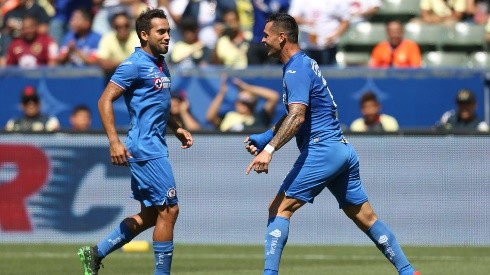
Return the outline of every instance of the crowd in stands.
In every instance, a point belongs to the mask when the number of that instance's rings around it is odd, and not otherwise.
[[[120,60],[128,55],[138,43],[133,31],[135,17],[149,7],[159,7],[168,13],[172,32],[169,61],[182,67],[201,67],[210,64],[221,65],[233,69],[242,69],[249,66],[276,62],[268,59],[261,41],[266,17],[275,12],[289,12],[297,21],[300,28],[300,43],[303,49],[321,65],[334,65],[338,63],[338,51],[345,52],[343,38],[360,23],[387,23],[397,18],[386,16],[390,1],[376,0],[204,0],[197,1],[181,0],[70,0],[51,1],[47,0],[4,0],[1,5],[0,66],[18,66],[28,68],[39,66],[69,65],[80,66],[97,64],[109,74]],[[482,49],[487,49],[484,41],[490,41],[490,0],[419,0],[418,11],[412,12],[410,17],[398,17],[397,31],[402,33],[401,40],[411,40],[403,37],[403,31],[409,24],[430,25],[443,25],[449,28],[459,23],[484,27],[487,31],[482,34]],[[386,46],[391,46],[391,51],[397,51],[398,47],[406,47],[404,41],[394,43],[390,40]],[[421,61],[409,66],[419,67],[424,65]],[[388,37],[395,26],[390,25],[387,32]],[[400,3],[416,2],[416,0],[401,0]],[[376,60],[366,63],[376,67]],[[416,47],[410,46],[410,56]],[[375,45],[365,50],[372,52]],[[372,58],[379,58],[375,52]]]
[[[359,65],[374,68],[385,68],[389,67],[410,68],[424,67],[430,64],[425,59],[429,51],[442,50],[437,46],[426,48],[421,41],[405,34],[415,26],[423,30],[428,25],[444,26],[446,32],[450,28],[468,28],[479,25],[483,29],[480,47],[468,49],[457,49],[469,55],[475,51],[486,51],[490,42],[490,0],[402,0],[396,2],[416,4],[416,11],[407,12],[407,17],[389,14],[390,1],[383,0],[126,0],[3,0],[0,5],[1,30],[0,35],[0,67],[14,66],[29,69],[45,66],[99,66],[109,78],[118,65],[133,52],[139,41],[134,29],[134,19],[148,7],[157,7],[166,11],[172,31],[170,48],[166,60],[175,69],[197,69],[212,65],[222,66],[228,69],[244,69],[250,66],[278,63],[267,57],[266,49],[261,42],[266,18],[274,12],[287,12],[297,19],[300,30],[299,42],[304,51],[321,65],[335,66],[342,65]],[[246,83],[239,79],[235,79],[231,82],[245,92],[238,93],[235,112],[226,115],[218,114],[220,101],[226,92],[226,84],[222,86],[208,110],[207,120],[222,131],[250,127],[260,122],[270,125],[271,112],[277,102],[278,91],[272,91]],[[383,34],[377,33],[378,40],[361,50],[349,50],[347,39],[357,29],[366,29],[365,24],[384,25]],[[196,130],[201,127],[189,112],[189,105],[183,93],[178,91],[172,97],[178,106],[173,109],[183,123]],[[353,52],[368,56],[360,62],[349,62],[348,55]],[[371,103],[380,107],[374,94],[368,95],[360,105]],[[267,101],[263,110],[254,110],[258,96]],[[25,107],[37,103],[34,99],[22,104]],[[381,128],[365,125],[357,128],[376,129]],[[90,122],[90,109],[84,116]],[[14,129],[13,122],[9,121],[9,129]],[[232,121],[241,121],[236,125]]]

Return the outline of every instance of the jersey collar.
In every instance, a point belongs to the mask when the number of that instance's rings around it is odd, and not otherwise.
[[[142,54],[148,58],[155,63],[161,62],[165,58],[164,55],[160,55],[160,57],[158,58],[152,55],[151,55],[145,51],[140,48],[142,47],[135,47],[135,51],[137,51],[141,54]]]
[[[303,51],[299,51],[299,52],[293,55],[284,66],[283,69],[287,68],[294,60],[298,58],[304,54]]]

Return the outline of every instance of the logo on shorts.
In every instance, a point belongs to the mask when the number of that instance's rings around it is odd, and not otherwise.
[[[176,197],[176,190],[174,188],[170,188],[167,193],[167,197],[169,198],[173,198]]]

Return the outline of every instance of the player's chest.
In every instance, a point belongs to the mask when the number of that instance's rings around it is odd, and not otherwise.
[[[154,66],[147,66],[140,75],[140,80],[142,85],[149,91],[161,92],[162,91],[169,90],[171,87],[171,77],[169,72],[166,66],[162,67]]]

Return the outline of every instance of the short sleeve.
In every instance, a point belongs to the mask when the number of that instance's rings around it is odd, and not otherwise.
[[[114,74],[111,79],[112,80],[110,81],[119,86],[125,90],[129,88],[136,79],[138,75],[138,73],[137,66],[130,61],[125,61],[118,66]]]
[[[290,69],[286,71],[284,79],[286,87],[288,101],[287,103],[288,105],[294,103],[300,103],[309,106],[309,95],[311,83],[311,80],[304,68],[302,70],[296,69],[298,70]]]

